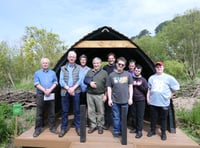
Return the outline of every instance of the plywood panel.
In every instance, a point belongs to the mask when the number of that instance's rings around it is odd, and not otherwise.
[[[129,41],[127,40],[101,40],[99,41],[93,40],[89,41],[82,41],[73,47],[76,48],[137,48],[136,46]]]

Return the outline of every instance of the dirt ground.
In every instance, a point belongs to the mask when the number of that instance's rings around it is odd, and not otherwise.
[[[199,95],[195,97],[180,97],[173,99],[174,108],[175,110],[183,108],[187,110],[191,110],[195,104],[195,103],[200,102],[200,96]]]

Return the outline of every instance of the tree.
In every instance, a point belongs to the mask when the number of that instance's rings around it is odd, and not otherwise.
[[[196,10],[189,10],[183,16],[179,16],[175,17],[172,21],[170,21],[163,27],[162,31],[158,33],[158,38],[165,44],[166,48],[174,59],[178,59],[178,61],[185,64],[185,71],[188,76],[188,78],[193,79],[194,79],[197,73],[197,72],[200,68],[200,63],[199,65],[200,59],[200,28],[199,30],[200,22],[200,11]]]
[[[162,60],[162,61],[168,58],[168,56],[167,51],[161,41],[156,37],[146,36],[144,36],[138,39],[134,40],[135,43],[140,46],[143,51],[154,61],[158,61]]]
[[[165,21],[161,23],[155,28],[155,34],[156,34],[162,31],[163,28],[166,24],[167,26],[168,21]]]
[[[6,42],[2,41],[0,44],[0,58],[1,56],[0,61],[0,79],[1,77],[0,82],[0,88],[2,88],[2,86],[6,84],[7,85],[11,84],[12,78],[10,74],[10,69],[11,71],[9,52],[10,50]]]
[[[48,32],[44,29],[39,29],[35,27],[26,27],[26,33],[23,37],[24,44],[23,45],[21,48],[21,51],[23,58],[22,60],[24,61],[23,69],[25,76],[26,77],[27,77],[37,69],[41,67],[40,63],[40,59],[43,57],[45,57],[49,58],[51,62],[51,66],[49,67],[53,67],[61,56],[66,48],[63,44],[65,44],[63,42],[59,40],[59,36],[58,35],[51,32]]]
[[[141,31],[140,32],[138,35],[131,37],[131,41],[132,40],[138,39],[144,36],[150,36],[151,33],[146,29],[145,29]]]

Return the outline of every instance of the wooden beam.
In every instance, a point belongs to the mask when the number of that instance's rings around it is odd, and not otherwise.
[[[73,47],[76,48],[137,48],[134,44],[127,40],[92,40],[88,41],[82,41]]]

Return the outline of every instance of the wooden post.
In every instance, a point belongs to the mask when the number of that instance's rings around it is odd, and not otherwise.
[[[168,122],[167,126],[168,124],[168,129],[170,133],[176,133],[176,127],[175,116],[174,112],[175,113],[173,104],[173,100],[171,99],[170,98],[170,102],[168,116]]]
[[[18,115],[16,115],[15,118],[15,137],[17,137],[18,125]]]
[[[122,106],[121,111],[121,116],[122,128],[121,126],[122,134],[122,142],[121,140],[122,145],[127,145],[127,115],[126,106]]]
[[[85,117],[86,113],[86,106],[84,105],[80,105],[80,142],[86,142],[86,115]]]

